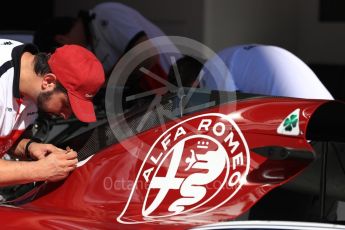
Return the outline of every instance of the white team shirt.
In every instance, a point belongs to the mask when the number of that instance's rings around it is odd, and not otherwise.
[[[100,61],[101,61],[106,72],[110,71],[113,66],[124,52],[130,41],[140,32],[144,32],[148,38],[153,38],[162,36],[166,36],[159,28],[135,10],[119,3],[108,2],[99,4],[90,11],[95,14],[95,18],[92,20],[90,29],[93,39],[93,46],[94,52]],[[152,44],[158,47],[158,52],[160,52],[160,62],[166,73],[168,73],[171,63],[170,57],[162,50],[165,49],[156,45],[160,44]],[[178,49],[174,46],[168,38],[166,41],[171,43],[171,48],[169,44],[169,50],[174,51],[173,53],[179,53]]]
[[[12,67],[8,68],[8,70],[0,76],[0,157],[2,157],[11,147],[29,125],[32,124],[37,117],[37,108],[33,101],[27,98],[20,98],[19,89],[20,63],[21,53],[22,55],[21,49],[15,49],[20,52],[12,52],[15,47],[19,48],[23,44],[16,41],[5,39],[0,39],[0,66],[12,59]]]
[[[229,71],[229,75],[221,74],[214,74],[212,73],[227,72],[224,70],[216,70],[217,66],[212,59],[204,65],[209,68],[206,73],[201,83],[201,86],[212,89],[231,91],[237,90],[242,92],[278,96],[314,99],[326,99],[333,100],[333,97],[310,68],[300,59],[288,51],[280,47],[264,45],[241,45],[224,49],[217,54],[224,62]],[[226,79],[231,78],[232,80]]]

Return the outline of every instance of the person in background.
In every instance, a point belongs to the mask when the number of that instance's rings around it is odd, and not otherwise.
[[[205,65],[205,74],[201,81],[201,86],[211,89],[230,91],[238,91],[246,93],[262,94],[267,95],[314,99],[326,99],[333,100],[334,98],[310,68],[299,58],[287,50],[277,46],[249,44],[226,48],[217,53],[217,54],[229,70],[230,76],[226,75],[214,74],[217,71],[222,71],[217,69],[219,65],[213,65],[214,59],[209,60]],[[228,81],[229,76],[233,81]]]
[[[120,3],[110,2],[106,2],[97,5],[92,9],[88,11],[80,11],[78,18],[64,17],[55,18],[41,26],[34,34],[34,42],[43,52],[52,52],[55,48],[65,44],[77,44],[86,47],[92,51],[102,63],[107,77],[110,75],[115,65],[124,54],[137,45],[152,38],[166,36],[160,29],[137,11],[127,6]],[[161,52],[162,47],[149,41],[151,48],[151,52],[159,55],[153,55],[143,62],[142,66],[166,80],[171,63],[169,55],[165,52]],[[145,81],[140,81],[142,88],[149,89],[160,87],[160,83],[148,76],[144,77]],[[172,44],[170,50],[174,50],[179,53],[176,47],[170,42],[169,38],[165,37],[165,41]]]
[[[245,93],[290,97],[314,99],[324,99],[333,100],[334,98],[310,68],[301,60],[290,52],[280,47],[265,45],[254,45],[250,44],[231,47],[224,49],[217,53],[217,57],[212,58],[203,63],[191,56],[186,56],[176,61],[176,63],[183,86],[190,88],[195,81],[199,82],[198,87],[214,90],[227,91],[237,91]],[[176,77],[172,66],[169,72],[169,81],[176,84]]]
[[[12,40],[0,39],[0,157],[7,153],[19,159],[32,159],[32,161],[9,161],[0,159],[0,186],[7,186],[28,183],[36,181],[57,181],[66,178],[70,172],[76,168],[77,158],[77,153],[71,149],[64,150],[50,144],[39,143],[33,139],[22,135],[27,127],[35,121],[39,110],[52,115],[59,116],[66,119],[73,114],[80,120],[84,122],[92,122],[96,120],[92,99],[104,82],[104,72],[101,64],[91,52],[81,46],[73,45],[66,45],[59,48],[51,55],[38,52],[37,47],[32,44],[24,44]]]

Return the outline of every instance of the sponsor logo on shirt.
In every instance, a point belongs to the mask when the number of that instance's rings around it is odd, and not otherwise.
[[[29,112],[28,111],[27,116],[31,116],[37,114],[37,111],[32,111],[34,112]]]
[[[249,50],[257,46],[258,45],[247,45],[249,46],[244,46],[243,49],[245,50]]]
[[[6,41],[1,44],[2,45],[10,45],[14,44],[10,41]]]

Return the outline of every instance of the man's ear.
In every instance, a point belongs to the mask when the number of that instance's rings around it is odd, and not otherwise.
[[[45,74],[43,77],[41,85],[42,90],[47,90],[49,91],[55,89],[56,83],[57,80],[55,75],[51,73],[47,73],[49,74]]]

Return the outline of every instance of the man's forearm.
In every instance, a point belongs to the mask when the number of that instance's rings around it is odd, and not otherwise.
[[[4,186],[16,184],[22,184],[31,182],[36,181],[41,181],[47,179],[45,178],[44,178],[40,169],[37,161],[30,162],[20,161],[8,161],[0,159],[0,186]]]

